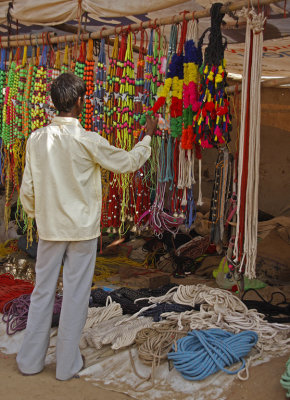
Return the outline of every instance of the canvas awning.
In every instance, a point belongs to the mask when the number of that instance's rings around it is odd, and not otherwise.
[[[82,22],[88,32],[100,31],[100,29],[132,24],[181,14],[184,10],[193,11],[200,11],[211,6],[212,0],[191,0],[186,2],[179,0],[128,0],[27,0],[14,0],[13,7],[9,7],[9,1],[0,0],[0,34],[2,38],[6,36],[9,30],[10,34],[14,35],[16,31],[20,34],[30,33],[34,34],[52,30],[59,35],[65,34],[59,28],[61,23],[66,23],[72,26],[78,26],[78,18],[83,15]],[[264,33],[263,75],[284,77],[290,75],[290,3],[282,1],[265,7],[265,11],[268,15]],[[240,12],[238,11],[224,17],[227,24],[222,31],[227,40],[228,44],[226,52],[228,71],[232,73],[241,74],[243,62],[245,31],[245,20]],[[210,18],[199,19],[199,35],[210,26]],[[169,38],[170,24],[164,28],[165,35]]]

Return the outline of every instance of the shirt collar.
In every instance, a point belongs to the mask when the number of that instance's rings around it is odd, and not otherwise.
[[[77,118],[69,117],[63,117],[57,116],[55,117],[54,117],[51,124],[56,125],[71,125],[75,126],[82,127],[78,119]]]

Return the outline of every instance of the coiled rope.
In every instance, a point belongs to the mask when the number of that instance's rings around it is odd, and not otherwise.
[[[23,294],[29,294],[33,291],[34,285],[30,282],[19,279],[15,279],[12,275],[7,273],[8,274],[1,274],[0,277],[0,313],[2,313],[4,305],[7,303]]]
[[[162,361],[167,360],[167,355],[171,348],[173,343],[178,339],[186,335],[190,328],[185,326],[183,330],[178,330],[176,322],[168,321],[163,321],[161,322],[152,324],[149,328],[140,330],[137,334],[135,340],[137,346],[138,356],[143,363],[147,365],[151,365],[151,371],[148,377],[141,376],[137,370],[131,352],[130,353],[130,359],[133,370],[136,376],[140,378],[140,381],[134,389],[142,392],[146,391],[153,387],[155,382],[155,371]],[[148,383],[145,387],[138,389],[143,383]]]
[[[257,343],[258,337],[257,333],[249,331],[242,332],[236,335],[232,333],[224,331],[220,329],[212,329],[204,331],[192,331],[185,337],[178,340],[174,352],[168,354],[168,359],[172,360],[175,368],[180,372],[185,379],[192,380],[201,380],[221,370],[229,374],[236,374],[245,368],[245,361],[243,357],[247,355],[255,344]],[[229,370],[224,367],[229,367],[238,362],[242,362],[242,365],[235,370]]]
[[[3,308],[3,315],[2,320],[7,324],[6,329],[7,334],[11,335],[26,328],[31,297],[31,294],[24,294],[6,303]],[[61,309],[62,297],[56,294],[53,312],[53,321],[52,326],[57,326]]]

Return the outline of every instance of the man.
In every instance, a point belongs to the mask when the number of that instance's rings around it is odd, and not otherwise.
[[[107,140],[95,133],[85,131],[77,119],[83,107],[86,88],[84,82],[73,74],[64,72],[53,83],[51,89],[52,100],[59,114],[51,124],[32,133],[27,142],[26,163],[20,193],[21,202],[28,216],[36,220],[39,238],[36,266],[36,283],[32,295],[24,341],[17,357],[18,369],[25,375],[35,374],[42,371],[49,342],[50,330],[55,294],[60,267],[63,262],[63,299],[59,325],[56,352],[56,378],[60,380],[70,379],[82,368],[83,362],[79,348],[79,342],[82,330],[86,320],[91,285],[95,264],[97,245],[97,238],[100,234],[100,223],[102,200],[101,177],[100,166],[115,173],[125,173],[137,171],[151,155],[150,141],[156,126],[157,121],[147,118],[146,135],[130,152],[111,146]]]

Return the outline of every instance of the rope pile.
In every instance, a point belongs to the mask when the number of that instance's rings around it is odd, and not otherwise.
[[[239,372],[239,379],[244,380],[248,378],[248,368],[252,360],[260,357],[265,352],[275,355],[278,352],[282,352],[290,348],[290,325],[284,325],[276,323],[271,324],[266,321],[263,314],[259,314],[256,310],[248,310],[245,304],[238,298],[229,292],[221,289],[211,288],[204,285],[197,285],[185,286],[181,285],[171,289],[165,295],[158,297],[151,297],[147,300],[154,305],[165,302],[188,305],[194,307],[200,303],[200,311],[186,311],[182,313],[164,313],[160,316],[164,319],[160,324],[170,323],[171,329],[182,332],[192,330],[204,330],[218,328],[235,334],[250,330],[256,332],[259,339],[255,346],[258,354],[250,356],[247,362],[244,376]],[[158,331],[148,337],[146,345],[150,349],[154,348],[154,353],[151,349],[152,361],[158,359],[158,355],[159,347],[155,345],[155,336],[159,335]],[[139,315],[140,312],[130,317],[131,320]],[[163,342],[162,338],[158,336],[158,342]],[[141,349],[141,360],[144,356]],[[174,343],[174,338],[172,338],[171,345]],[[165,341],[167,339],[165,334],[163,333]],[[143,334],[142,330],[139,335]]]
[[[3,308],[3,313],[2,320],[6,325],[6,331],[8,335],[12,335],[26,328],[30,303],[31,296],[30,294],[26,294],[18,297],[6,303]],[[62,297],[56,294],[53,312],[53,317],[52,326],[58,325],[59,316],[61,311]]]
[[[194,380],[201,380],[221,370],[229,374],[236,374],[242,370],[245,366],[245,361],[243,357],[247,355],[258,340],[258,335],[254,332],[246,331],[236,335],[219,329],[211,329],[204,331],[192,331],[185,337],[178,340],[176,346],[172,346],[174,351],[168,354],[168,359],[173,361],[174,366],[182,375],[185,379]],[[229,370],[224,367],[229,367],[238,362],[242,362],[242,365],[235,370]]]
[[[152,318],[141,318],[127,323],[126,316],[117,316],[93,325],[91,328],[85,329],[84,328],[80,343],[80,348],[84,349],[88,346],[98,349],[102,348],[103,345],[111,344],[111,348],[115,350],[132,345],[134,343],[137,332],[152,325]],[[125,320],[127,324],[122,324]]]
[[[2,313],[5,304],[18,297],[24,294],[28,294],[32,293],[34,286],[31,282],[19,279],[15,279],[11,274],[2,274],[0,277],[0,312]]]

